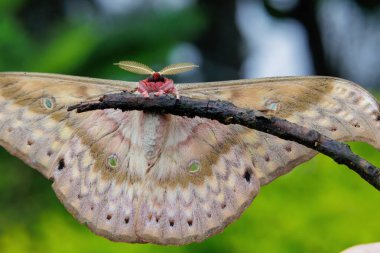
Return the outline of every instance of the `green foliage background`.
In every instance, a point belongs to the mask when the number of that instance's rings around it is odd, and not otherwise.
[[[0,148],[0,253],[29,252],[169,252],[284,252],[288,253],[305,252],[337,252],[352,245],[380,240],[380,221],[379,217],[380,195],[377,191],[344,166],[338,166],[328,158],[320,155],[267,186],[263,187],[251,206],[245,211],[240,219],[227,227],[224,232],[201,243],[181,247],[129,244],[111,242],[90,232],[85,226],[81,225],[65,210],[52,191],[49,181]],[[48,24],[48,28],[37,33],[32,33],[22,25],[19,19],[19,9],[26,1],[0,0],[0,71],[30,71],[62,73],[115,79],[136,80],[140,78],[114,68],[111,63],[126,59],[135,59],[150,65],[159,62],[163,67],[167,62],[167,56],[173,47],[179,43],[194,40],[207,24],[207,15],[195,7],[177,11],[144,15],[131,15],[117,19],[111,30],[98,20],[85,22],[62,20]],[[376,164],[380,164],[379,152],[364,144],[354,144],[354,150]]]

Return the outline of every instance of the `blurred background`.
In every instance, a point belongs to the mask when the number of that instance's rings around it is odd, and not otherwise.
[[[359,83],[377,95],[380,89],[380,1],[370,0],[150,0],[0,0],[0,71],[34,71],[136,81],[142,78],[116,68],[113,63],[123,60],[135,60],[159,69],[170,63],[190,61],[200,65],[198,70],[174,77],[176,82],[193,82],[289,75],[327,75],[341,77]],[[114,243],[93,234],[84,226],[77,223],[58,201],[46,179],[0,148],[0,252],[206,252],[319,252],[337,252],[355,244],[380,241],[380,193],[342,165],[338,166],[328,158],[320,155],[265,187],[240,219],[227,227],[224,232],[201,243],[180,247],[170,247]],[[379,166],[380,157],[378,152],[365,144],[354,144],[353,150]]]

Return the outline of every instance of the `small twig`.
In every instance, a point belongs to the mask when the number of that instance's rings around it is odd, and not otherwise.
[[[378,190],[380,190],[380,169],[371,164],[367,161],[352,152],[348,145],[334,140],[314,130],[309,129],[283,119],[267,116],[258,111],[239,108],[228,102],[221,101],[194,99],[182,96],[179,100],[170,95],[166,95],[155,97],[145,98],[139,95],[133,94],[126,92],[121,93],[106,95],[97,102],[82,103],[68,107],[69,111],[76,109],[78,113],[94,110],[112,108],[124,111],[135,110],[140,110],[158,113],[166,113],[181,116],[193,117],[197,116],[214,120],[226,125],[231,124],[239,124],[246,127],[271,134],[286,140],[293,141],[320,152],[332,158],[339,164],[344,164],[357,173],[364,179]]]

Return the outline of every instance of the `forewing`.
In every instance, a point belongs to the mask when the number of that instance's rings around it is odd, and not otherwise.
[[[67,113],[67,106],[84,101],[98,98],[105,94],[125,90],[132,90],[136,85],[132,83],[121,82],[87,78],[80,78],[71,76],[29,73],[0,73],[0,143],[4,146],[12,153],[20,157],[27,163],[36,168],[44,175],[48,178],[51,168],[49,167],[51,163],[62,148],[62,144],[72,136],[73,132],[73,128],[78,127],[82,121],[93,113],[78,115],[74,113]],[[73,127],[68,127],[70,123]]]
[[[379,105],[375,98],[364,89],[353,83],[342,79],[327,77],[286,77],[282,78],[271,78],[195,84],[187,84],[177,85],[180,95],[197,98],[203,98],[227,100],[240,107],[259,110],[269,115],[276,116],[318,131],[338,141],[362,141],[367,142],[379,149],[380,145],[380,118]],[[255,165],[255,172],[263,185],[290,170],[299,164],[313,157],[317,153],[311,150],[293,142],[282,140],[274,136],[252,130],[247,134],[246,143]]]
[[[81,102],[98,98],[104,94],[124,90],[132,90],[137,84],[131,83],[72,77],[59,75],[8,73],[0,73],[0,144],[6,148],[9,152],[17,156],[48,178],[54,181],[53,187],[57,195],[66,207],[80,222],[85,223],[94,231],[110,238],[119,238],[115,235],[123,234],[123,241],[138,241],[135,232],[133,214],[137,209],[137,195],[140,190],[139,183],[132,184],[125,180],[125,173],[119,170],[121,159],[133,154],[137,156],[138,150],[129,147],[133,141],[133,135],[138,135],[133,130],[138,131],[138,126],[133,126],[134,114],[112,110],[96,111],[80,114],[73,112],[67,112],[67,106]],[[108,217],[112,214],[109,210],[118,210],[118,216]],[[121,131],[131,129],[125,136],[121,136]],[[115,222],[121,220],[120,225],[115,229]],[[113,224],[114,230],[106,229]],[[134,159],[135,165],[138,166],[138,159]]]

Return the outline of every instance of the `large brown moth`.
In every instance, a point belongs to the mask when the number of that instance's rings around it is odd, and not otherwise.
[[[221,99],[229,101],[240,107],[256,109],[318,131],[336,140],[343,141],[365,141],[380,149],[380,115],[379,104],[366,90],[348,81],[330,77],[286,77],[172,85],[172,81],[161,75],[174,74],[192,69],[195,65],[186,63],[172,65],[157,73],[145,65],[132,62],[120,62],[119,66],[129,71],[153,75],[139,83],[50,74],[8,72],[0,74],[0,145],[51,180],[56,194],[71,214],[97,234],[114,241],[165,244],[184,244],[201,241],[221,231],[239,216],[249,206],[261,187],[313,157],[316,152],[296,143],[237,125],[226,126],[205,118],[191,118],[169,115],[160,115],[135,111],[124,112],[112,109],[93,111],[79,114],[73,111],[67,112],[68,106],[85,101],[97,99],[103,95],[124,90],[133,91],[137,90],[145,96],[150,92],[179,94],[197,98]]]

